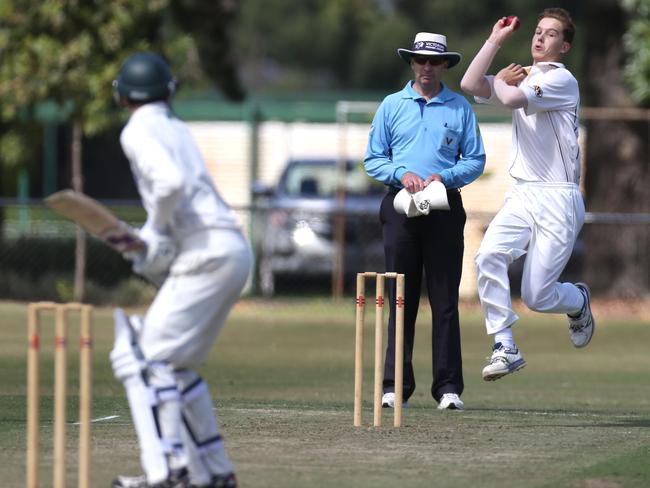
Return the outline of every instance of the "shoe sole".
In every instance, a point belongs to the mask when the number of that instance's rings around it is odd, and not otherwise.
[[[512,364],[514,365],[506,371],[495,372],[493,373],[483,374],[483,381],[494,381],[499,379],[507,375],[523,369],[527,364],[524,359],[522,359]]]
[[[587,294],[588,306],[591,318],[591,333],[585,343],[580,345],[575,344],[572,340],[573,347],[577,348],[583,348],[587,346],[590,342],[595,332],[596,324],[593,314],[591,310],[591,295],[589,287],[584,283],[580,282],[575,285],[579,285],[584,288]]]

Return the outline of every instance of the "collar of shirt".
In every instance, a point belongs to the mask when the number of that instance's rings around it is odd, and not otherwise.
[[[153,102],[144,104],[139,107],[131,114],[131,118],[145,116],[148,114],[161,113],[168,113],[170,110],[170,106],[166,102],[162,101]]]
[[[447,88],[445,84],[441,82],[441,89],[432,99],[427,102],[427,104],[434,103],[444,103],[454,98],[453,92]],[[424,96],[415,91],[413,87],[414,80],[410,80],[406,85],[402,91],[402,98],[407,99],[420,100],[426,100]]]
[[[557,62],[539,62],[537,63],[531,67],[531,73],[538,70],[538,71],[545,72],[551,69],[556,68],[563,68],[565,67],[563,63]]]

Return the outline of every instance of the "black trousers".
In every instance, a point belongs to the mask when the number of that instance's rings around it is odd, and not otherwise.
[[[464,228],[466,217],[459,190],[449,190],[448,195],[450,210],[433,210],[429,215],[410,218],[396,212],[393,206],[394,193],[390,193],[383,199],[380,210],[380,218],[383,228],[386,271],[405,274],[404,345],[404,401],[412,395],[416,387],[412,362],[415,328],[422,286],[423,270],[427,286],[428,296],[432,312],[432,379],[431,394],[437,402],[444,393],[462,393],[464,388],[462,366],[458,303],[464,245]],[[385,392],[394,392],[395,340],[395,280],[386,280],[390,306],[390,316],[388,326],[388,344],[386,353],[383,386]]]

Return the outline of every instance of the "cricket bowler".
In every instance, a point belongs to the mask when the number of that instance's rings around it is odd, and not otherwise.
[[[576,28],[568,12],[560,8],[547,8],[540,14],[531,41],[532,66],[528,68],[512,63],[493,76],[485,76],[499,48],[512,37],[519,24],[518,19],[503,17],[496,22],[488,39],[472,61],[461,82],[461,88],[474,96],[478,103],[490,103],[512,109],[512,147],[510,173],[516,183],[506,196],[504,205],[490,224],[475,258],[479,294],[488,334],[494,336],[493,352],[482,372],[483,380],[492,381],[523,368],[526,363],[513,338],[512,327],[519,318],[512,309],[508,268],[517,258],[525,256],[521,289],[522,300],[532,310],[544,313],[563,313],[568,315],[570,341],[578,348],[586,346],[593,336],[595,324],[590,305],[590,290],[584,283],[563,283],[558,280],[571,255],[573,247],[584,220],[584,202],[579,189],[580,169],[580,150],[578,142],[579,87],[577,81],[561,61],[571,48]]]

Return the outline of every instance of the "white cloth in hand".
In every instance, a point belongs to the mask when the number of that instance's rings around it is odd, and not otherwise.
[[[399,191],[395,196],[393,204],[396,211],[410,217],[415,217],[423,215],[428,215],[431,210],[449,210],[449,206],[447,198],[447,192],[443,183],[438,181],[432,181],[424,190],[411,194],[405,188]]]
[[[159,276],[167,274],[176,256],[177,247],[174,240],[169,236],[156,230],[152,226],[145,224],[138,232],[139,236],[147,245],[146,253],[143,253],[138,259],[134,260],[133,269],[136,273],[146,277]]]

